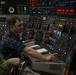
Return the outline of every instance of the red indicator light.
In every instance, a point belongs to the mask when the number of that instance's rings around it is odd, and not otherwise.
[[[61,9],[57,9],[57,12],[61,12]]]
[[[36,6],[38,6],[38,1],[36,0],[29,0],[31,5]]]
[[[65,9],[60,10],[64,13],[65,11]]]
[[[68,13],[70,11],[67,9],[65,9],[65,12]]]
[[[70,9],[70,13],[74,13],[76,11],[74,9]]]
[[[65,9],[57,9],[57,13],[58,12],[64,13],[65,11]]]
[[[38,3],[36,2],[33,4],[36,6],[38,6]]]
[[[75,10],[73,9],[57,9],[57,12],[62,13],[75,13]]]

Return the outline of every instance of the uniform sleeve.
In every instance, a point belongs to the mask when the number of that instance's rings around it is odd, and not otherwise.
[[[2,66],[2,68],[7,69],[8,69],[8,68],[13,66],[13,64],[12,64],[8,61],[7,60],[3,62],[0,66]]]
[[[4,60],[3,57],[3,56],[0,52],[0,75],[6,75],[4,74],[6,70],[7,71],[11,69],[14,65],[9,62],[8,60]]]
[[[11,70],[14,66],[14,65],[10,63],[10,62],[6,60],[6,61],[3,62],[0,66],[0,75],[7,75]]]

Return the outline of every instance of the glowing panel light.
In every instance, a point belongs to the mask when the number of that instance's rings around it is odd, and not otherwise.
[[[38,6],[38,1],[36,0],[29,0],[30,4],[35,5],[33,6]]]
[[[59,27],[62,27],[62,24],[59,24]]]
[[[67,13],[69,13],[69,10],[67,9],[64,11]]]
[[[74,9],[70,9],[70,13],[75,13],[75,10]]]
[[[57,9],[57,12],[61,12],[61,9]]]
[[[75,13],[75,10],[73,9],[57,9],[57,12],[60,13]]]

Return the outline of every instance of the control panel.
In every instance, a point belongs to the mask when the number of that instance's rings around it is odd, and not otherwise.
[[[40,45],[45,48],[51,53],[55,53],[56,52],[58,53],[57,57],[59,61],[50,63],[49,62],[45,64],[46,63],[38,63],[40,62],[34,63],[35,65],[34,64],[34,69],[39,70],[37,69],[35,68],[43,67],[44,65],[49,68],[50,68],[50,70],[49,73],[52,73],[61,74],[62,71],[65,65],[66,59],[68,55],[69,57],[69,54],[71,50],[71,45],[74,43],[70,42],[74,39],[72,38],[76,33],[75,34],[76,30],[76,20],[75,18],[63,17],[56,16],[40,15],[41,16],[37,15],[30,15],[29,18],[29,22],[26,29],[27,32],[26,35],[27,40],[32,40],[39,43],[39,45]],[[53,69],[49,67],[53,66],[54,68],[55,69]],[[42,71],[46,69],[41,69],[43,68],[39,69]],[[48,72],[49,69],[45,71],[46,72]],[[60,66],[59,67],[55,67],[56,66]],[[62,65],[59,65],[60,64]]]
[[[3,33],[6,33],[8,29],[8,27],[6,23],[6,17],[0,17],[0,40],[1,40],[3,35],[5,34]]]
[[[70,40],[71,40],[73,35],[74,35],[76,30],[76,28],[75,24],[76,26],[75,21],[76,19],[66,18],[59,17],[53,16],[44,16],[46,15],[40,16],[35,16],[37,15],[33,16],[30,16],[29,19],[29,23],[26,29],[27,33],[26,36],[27,34],[27,39],[30,40],[34,40],[38,42],[42,42],[40,43],[45,44],[49,47],[51,47],[50,52],[54,53],[55,52],[60,53],[58,55],[61,60],[65,61],[67,56],[67,54],[70,48],[69,46]]]
[[[47,16],[43,15],[45,16],[30,16],[29,19],[29,23],[26,29],[27,29],[28,33],[27,31],[27,37],[28,35],[27,40],[28,38],[33,39],[37,40],[37,39],[44,42],[47,43],[45,42],[49,43],[49,38],[52,32],[52,28],[55,22],[55,17],[51,16]],[[30,37],[31,37],[32,38],[30,38]],[[40,38],[41,39],[39,39],[39,38]]]
[[[68,57],[71,50],[71,45],[72,45],[71,41],[73,40],[73,36],[76,35],[76,0],[13,0],[11,4],[11,0],[0,0],[0,40],[1,40],[3,35],[8,32],[8,27],[6,23],[7,17],[9,17],[9,15],[16,15],[20,17],[23,21],[24,28],[22,33],[20,35],[20,39],[22,39],[24,41],[32,41],[32,40],[48,50],[50,52],[48,53],[53,53],[57,52],[58,54],[57,58],[60,60],[56,62],[46,62],[48,63],[42,62],[35,62],[34,64],[39,66],[36,67],[35,65],[34,68],[40,70],[37,68],[41,67],[41,72],[42,71],[48,72],[51,73],[55,73],[60,75],[65,65],[66,59],[68,54]],[[45,65],[47,69],[48,68],[46,71],[43,67],[42,69],[42,67]]]

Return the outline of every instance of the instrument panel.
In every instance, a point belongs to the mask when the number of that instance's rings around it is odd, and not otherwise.
[[[38,70],[40,69],[42,71],[48,72],[50,73],[61,74],[63,69],[64,68],[67,56],[68,55],[69,57],[69,53],[71,50],[71,43],[72,45],[71,41],[73,36],[76,35],[76,9],[75,11],[76,7],[76,1],[74,0],[17,0],[13,0],[11,4],[11,0],[0,0],[0,40],[1,40],[3,35],[5,34],[3,33],[7,33],[8,29],[8,27],[6,23],[6,20],[9,15],[16,15],[20,17],[23,21],[24,29],[22,33],[21,34],[20,38],[24,41],[32,41],[32,40],[36,42],[36,44],[37,44],[41,45],[41,49],[43,47],[45,48],[51,53],[57,52],[58,54],[57,58],[58,56],[59,61],[55,62],[50,61],[48,62],[34,62],[34,66],[33,64],[34,69]],[[44,67],[44,65],[46,66],[47,70],[41,67]],[[45,55],[47,55],[46,53]]]

